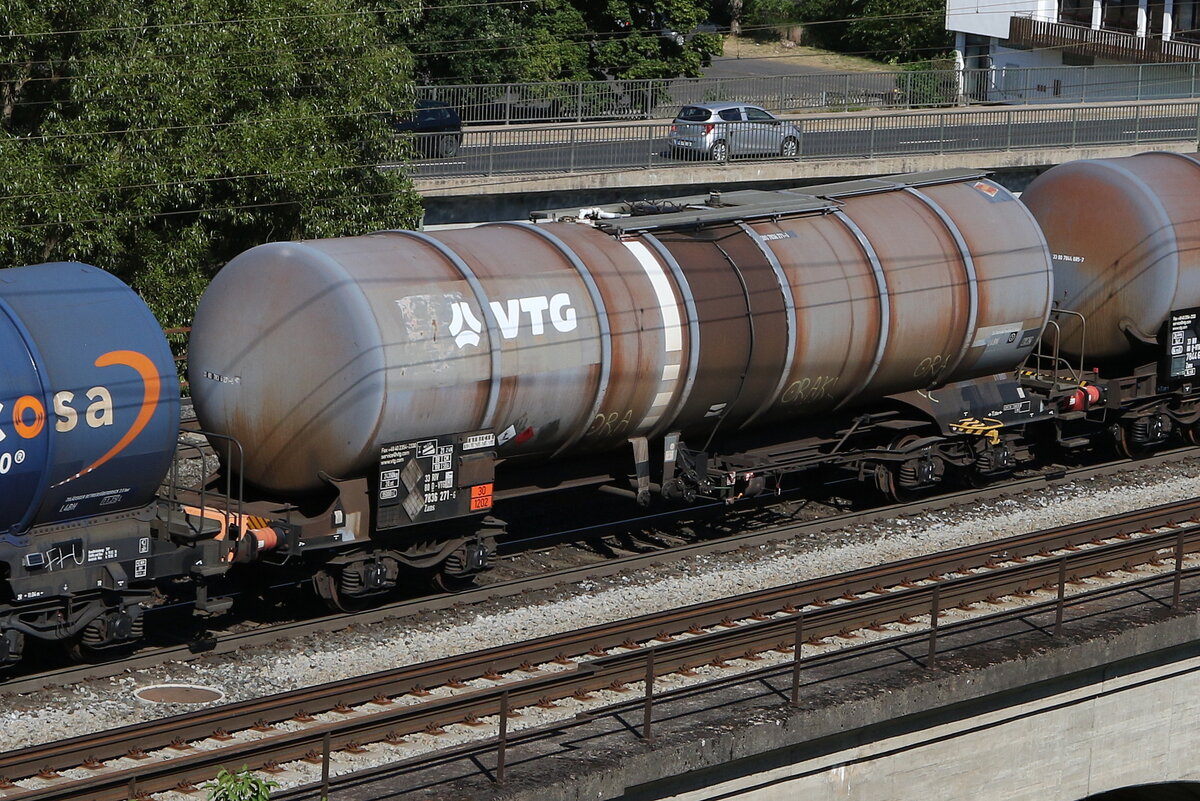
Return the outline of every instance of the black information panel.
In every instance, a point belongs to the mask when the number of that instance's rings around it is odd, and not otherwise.
[[[496,444],[493,432],[473,432],[447,435],[408,442],[386,444],[381,448],[378,479],[375,489],[376,529],[385,529],[464,516],[489,510],[492,505],[491,456]]]
[[[1172,387],[1195,382],[1200,364],[1200,309],[1193,308],[1181,310],[1172,311],[1165,326],[1164,333],[1164,350],[1162,368],[1162,375]]]

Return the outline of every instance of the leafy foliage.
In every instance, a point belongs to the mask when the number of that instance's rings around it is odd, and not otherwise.
[[[382,114],[409,95],[410,60],[405,50],[388,43],[404,11],[372,15],[336,0],[0,0],[9,35],[0,37],[0,259],[9,265],[78,258],[115,272],[141,292],[165,326],[185,324],[208,277],[233,254],[269,239],[330,236],[414,223],[420,211],[409,181],[398,172],[378,170],[393,144]]]
[[[528,81],[573,81],[600,78],[654,78],[698,75],[702,62],[721,51],[718,36],[689,34],[709,16],[708,0],[658,0],[636,3],[613,0],[598,3],[585,0],[533,0],[523,3],[463,3],[458,0],[430,0],[422,14],[411,22],[405,40],[411,42],[417,80],[423,83],[490,83]]]
[[[817,44],[837,51],[858,53],[893,63],[904,63],[938,57],[952,47],[952,36],[944,28],[945,4],[940,0],[808,0],[799,4],[800,21],[807,23],[806,31]]]
[[[222,767],[214,781],[204,786],[208,793],[208,801],[269,801],[271,790],[279,787],[279,783],[260,778],[249,771],[245,766],[237,773],[232,773]]]
[[[862,14],[847,25],[852,48],[866,51],[880,59],[896,63],[917,61],[941,55],[952,47],[952,36],[944,26],[945,3],[928,0],[866,0]]]

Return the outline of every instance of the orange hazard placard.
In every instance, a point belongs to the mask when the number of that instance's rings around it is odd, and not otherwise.
[[[493,495],[493,483],[471,486],[471,496],[470,507],[471,511],[485,510],[491,508]]]

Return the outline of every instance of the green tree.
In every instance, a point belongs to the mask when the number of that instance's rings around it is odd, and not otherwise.
[[[401,40],[409,43],[415,59],[415,76],[419,83],[497,83],[519,81],[585,80],[589,78],[586,30],[582,16],[565,0],[539,0],[527,3],[464,3],[460,0],[431,0],[402,32]]]
[[[411,43],[417,79],[423,83],[495,83],[525,81],[568,81],[611,78],[663,78],[698,75],[703,61],[720,52],[720,37],[708,35],[690,36],[691,30],[709,17],[709,0],[658,0],[636,3],[613,0],[597,3],[586,0],[533,0],[523,3],[463,3],[458,0],[430,0],[421,15],[410,22],[403,40]]]
[[[821,46],[844,52],[853,52],[897,64],[936,58],[952,48],[952,35],[944,29],[945,4],[940,0],[808,0],[797,5],[800,22],[806,23],[806,31],[813,41]]]
[[[186,323],[208,277],[232,255],[268,239],[331,236],[413,224],[419,216],[419,202],[402,173],[377,168],[395,150],[383,113],[409,95],[410,57],[388,39],[406,9],[372,13],[337,0],[0,0],[8,34],[0,37],[0,263],[11,265],[63,259],[88,260],[117,274],[141,292],[166,327]]]
[[[952,34],[944,28],[945,4],[931,0],[866,0],[861,14],[847,24],[847,34],[852,48],[866,52],[891,63],[904,63],[931,59],[942,55],[953,46]]]

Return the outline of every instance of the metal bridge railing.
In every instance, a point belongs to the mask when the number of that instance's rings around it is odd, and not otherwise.
[[[859,115],[798,116],[787,120],[800,146],[795,160],[823,160],[1070,147],[1181,142],[1195,143],[1200,136],[1200,101],[1162,103],[962,110]],[[399,165],[417,179],[524,174],[547,174],[695,165],[669,150],[667,123],[616,123],[602,125],[567,125],[466,130],[459,151],[451,157]],[[746,157],[758,160],[782,157],[765,154]]]
[[[485,85],[433,85],[416,87],[416,97],[445,102],[457,109],[465,124],[498,124],[564,121],[670,119],[683,104],[714,101],[737,101],[755,104],[776,112],[939,107],[995,101],[1008,103],[1133,101],[1199,97],[1198,62],[1040,68],[996,68],[984,70],[917,70],[807,74],[729,78],[620,80],[573,83],[516,83]]]

